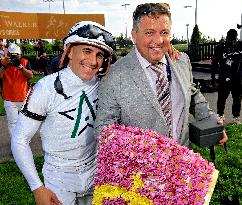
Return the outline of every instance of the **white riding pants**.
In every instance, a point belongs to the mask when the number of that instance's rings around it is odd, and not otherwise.
[[[4,106],[6,113],[8,125],[8,128],[10,137],[11,137],[14,129],[15,128],[18,116],[18,114],[23,104],[23,102],[13,102],[5,100],[4,101]]]

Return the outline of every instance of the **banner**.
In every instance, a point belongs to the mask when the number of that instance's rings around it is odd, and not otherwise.
[[[82,21],[94,21],[101,24],[101,25],[105,25],[104,14],[61,14],[31,13],[9,12],[4,12],[0,11],[0,38],[7,39],[63,39],[67,34],[71,27],[76,23]]]

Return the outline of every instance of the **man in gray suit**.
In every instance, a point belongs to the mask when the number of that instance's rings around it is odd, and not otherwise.
[[[194,86],[192,82],[192,68],[187,54],[182,54],[176,62],[172,62],[167,53],[170,44],[171,28],[171,16],[168,4],[150,3],[137,5],[137,7],[133,14],[133,23],[132,36],[135,46],[131,52],[112,66],[108,75],[101,80],[98,92],[99,99],[98,103],[97,118],[95,124],[97,136],[101,132],[104,126],[114,123],[121,123],[130,126],[141,127],[147,129],[152,129],[165,136],[171,137],[176,140],[179,144],[189,146],[188,129],[188,125],[189,111],[193,114],[196,120],[201,120],[207,118],[217,118],[217,115],[210,110],[207,102],[203,95]],[[165,96],[166,105],[161,105],[160,97],[158,91],[163,82],[158,82],[161,76],[153,69],[155,67],[161,70],[167,82]],[[222,144],[228,140],[225,131],[223,137],[220,143]]]

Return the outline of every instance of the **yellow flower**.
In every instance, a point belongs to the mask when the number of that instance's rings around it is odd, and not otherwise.
[[[136,156],[136,152],[131,152],[132,157],[133,156]]]
[[[157,146],[156,148],[156,145],[152,145],[152,149],[155,150],[156,150]]]
[[[164,151],[165,153],[169,153],[170,151],[167,147]]]
[[[103,199],[107,198],[111,199],[122,198],[126,201],[129,202],[129,205],[153,205],[153,202],[145,196],[142,196],[138,193],[136,193],[137,189],[143,188],[145,186],[144,185],[141,178],[139,173],[138,173],[132,177],[134,181],[133,180],[133,185],[130,191],[125,188],[113,185],[105,184],[106,185],[97,186],[95,187],[93,197],[93,205],[102,205],[102,203]]]
[[[198,186],[200,187],[198,188],[203,188],[204,187],[204,183],[200,182],[199,182]]]
[[[187,199],[183,198],[182,200],[184,203],[187,202]]]
[[[133,185],[131,189],[131,191],[136,192],[138,188],[139,189],[144,187],[144,185],[139,173],[138,173],[132,177],[133,181]]]
[[[150,156],[154,159],[157,157],[155,156],[157,155],[153,154]]]
[[[123,173],[122,172],[125,170],[123,168],[119,168],[119,172]]]
[[[205,179],[206,179],[206,174],[204,173],[202,173],[202,178]]]
[[[147,146],[148,144],[148,142],[146,141],[144,141],[144,145]]]
[[[200,201],[201,197],[198,195],[196,195],[196,201]]]
[[[168,194],[167,192],[168,196],[172,196],[173,195],[172,192],[168,192]]]

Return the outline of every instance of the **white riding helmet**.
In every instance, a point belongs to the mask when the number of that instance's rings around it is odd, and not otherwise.
[[[21,54],[21,50],[20,47],[13,43],[11,43],[8,48],[8,52],[12,54]]]
[[[68,44],[71,43],[85,43],[89,45],[93,45],[104,50],[108,52],[110,56],[114,53],[112,47],[114,43],[114,39],[111,33],[106,30],[103,26],[95,22],[89,21],[81,21],[73,26],[70,30],[67,36],[63,39],[64,43],[64,49],[66,49]]]

